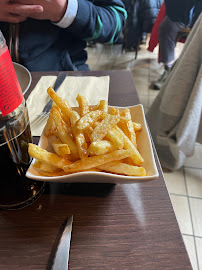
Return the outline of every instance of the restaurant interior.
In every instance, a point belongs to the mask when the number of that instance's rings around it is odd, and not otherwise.
[[[183,167],[175,171],[172,171],[165,169],[163,171],[171,201],[174,209],[179,226],[181,232],[194,270],[198,270],[202,269],[202,217],[201,213],[202,207],[202,165],[201,161],[202,153],[202,145],[196,142],[195,147],[194,155],[187,159]],[[106,45],[96,44],[88,47],[88,63],[91,70],[115,70],[126,69],[132,72],[135,84],[140,100],[144,107],[145,113],[146,113],[156,97],[160,91],[158,91],[151,89],[152,82],[156,80],[162,72],[163,68],[158,62],[158,45],[152,53],[147,50],[150,37],[148,33],[145,45],[141,44],[138,51],[137,58],[135,60],[135,52],[123,52],[121,44],[111,45]],[[176,59],[179,57],[184,46],[184,43],[178,42],[177,44],[175,53]]]
[[[102,213],[96,212],[93,207],[94,207],[94,197],[89,195],[87,191],[87,197],[83,196],[86,191],[77,194],[71,187],[68,191],[69,186],[68,179],[67,182],[67,190],[57,190],[57,183],[51,183],[50,187],[46,188],[44,194],[39,201],[39,206],[35,212],[33,211],[33,217],[41,215],[36,211],[47,211],[47,218],[50,213],[52,218],[51,208],[52,206],[54,210],[53,215],[53,220],[51,220],[48,226],[56,226],[54,223],[54,218],[58,223],[57,216],[58,214],[60,218],[64,217],[60,206],[64,203],[61,198],[62,203],[60,202],[60,198],[65,197],[67,207],[68,211],[73,211],[75,215],[75,223],[74,240],[76,244],[70,254],[74,255],[75,250],[75,246],[78,245],[82,250],[85,254],[85,249],[80,244],[79,240],[88,246],[88,237],[96,246],[96,242],[94,240],[93,229],[93,225],[99,233],[99,230],[103,232],[103,228],[106,229],[103,225],[98,225],[97,221],[93,219],[94,225],[82,218],[86,216],[84,208],[92,219],[94,212],[99,215],[97,217],[95,214],[94,218],[100,218],[100,224],[105,224],[107,228],[106,233],[106,240],[109,233],[111,240],[110,244],[112,245],[110,250],[108,259],[112,260],[112,265],[116,265],[115,263],[118,256],[113,249],[113,245],[119,248],[119,245],[116,245],[115,238],[113,240],[113,231],[109,232],[107,226],[111,221],[111,230],[115,230],[113,226],[117,226],[116,221],[117,217],[122,218],[122,214],[124,222],[128,222],[128,227],[124,227],[124,223],[122,225],[122,230],[125,231],[129,230],[128,239],[123,240],[125,241],[129,240],[132,242],[131,247],[137,252],[135,253],[130,253],[130,248],[128,248],[127,243],[125,246],[126,250],[131,256],[130,261],[132,262],[129,266],[133,267],[133,256],[137,256],[140,262],[144,256],[138,253],[135,246],[132,241],[136,238],[137,235],[141,235],[139,240],[141,244],[145,236],[145,231],[149,236],[151,233],[151,239],[148,237],[148,243],[155,243],[156,247],[161,251],[161,245],[168,244],[166,248],[170,249],[171,254],[175,252],[175,248],[183,247],[180,243],[176,241],[176,246],[174,240],[172,244],[172,241],[175,236],[175,232],[171,225],[170,228],[168,240],[165,232],[165,239],[160,243],[161,239],[159,236],[159,242],[155,238],[158,233],[158,229],[155,223],[158,218],[155,217],[156,213],[154,213],[154,221],[153,218],[152,206],[151,208],[151,212],[149,212],[148,219],[151,223],[147,223],[152,225],[150,233],[150,228],[144,227],[144,221],[141,225],[141,218],[143,219],[146,217],[146,209],[142,205],[138,205],[137,209],[140,208],[140,212],[135,213],[134,209],[135,209],[134,205],[139,202],[134,200],[134,194],[137,196],[139,190],[134,188],[135,193],[131,193],[129,188],[126,193],[127,188],[119,186],[117,190],[123,194],[127,195],[126,198],[127,203],[131,203],[132,206],[130,210],[134,215],[138,221],[136,228],[132,222],[133,222],[130,218],[129,214],[122,212],[120,199],[120,209],[117,205],[117,200],[119,204],[119,199],[116,192],[116,200],[114,200],[112,205],[110,200],[112,200],[115,198],[113,194],[109,196],[109,202],[105,196],[97,196],[96,199],[99,208],[102,209],[102,202],[99,206],[99,200],[103,200],[107,205],[106,209],[108,209],[108,204],[113,206],[112,208],[109,207],[110,211],[113,209],[114,205],[117,207],[118,214],[114,213],[113,212],[114,216],[109,212],[104,213],[103,215],[106,219],[106,225],[102,218]],[[202,154],[202,135],[200,143],[197,139],[194,145],[194,150],[193,155],[188,155],[182,165],[176,169],[172,169],[168,168],[161,163],[160,154],[159,157],[159,161],[156,152],[158,156],[158,149],[153,136],[151,136],[155,152],[155,160],[157,160],[157,164],[161,164],[162,170],[158,168],[158,172],[160,172],[160,176],[163,174],[165,180],[165,184],[168,192],[168,200],[169,198],[172,205],[171,209],[172,211],[171,215],[174,209],[174,218],[176,217],[175,221],[178,226],[180,231],[179,235],[183,240],[180,239],[183,245],[183,241],[186,248],[193,270],[202,270],[202,202],[202,164],[201,160]],[[146,32],[141,30],[138,43],[134,47],[126,46],[125,41],[126,33],[130,38],[131,36],[130,32],[124,32],[120,39],[114,44],[104,44],[94,43],[89,42],[87,48],[88,58],[87,63],[91,71],[97,71],[101,72],[98,77],[102,75],[102,71],[106,72],[108,70],[110,75],[115,71],[130,71],[130,74],[125,77],[132,75],[134,83],[140,102],[143,106],[143,109],[146,117],[152,106],[159,97],[162,89],[154,90],[152,86],[158,79],[164,71],[164,65],[159,62],[159,46],[157,45],[152,52],[148,50],[151,34],[152,28]],[[163,222],[161,222],[161,218],[159,218],[159,227],[166,224],[169,228],[169,216],[166,212],[167,210],[169,215],[169,209],[164,210],[163,205],[158,204],[158,199],[154,199],[154,204],[156,212],[158,212],[158,206],[162,211],[161,213]],[[176,64],[181,54],[183,54],[186,43],[186,38],[184,41],[180,40],[177,41],[175,51],[175,56]],[[18,213],[14,214],[18,217],[17,224],[18,226],[22,224],[22,238],[24,237],[28,242],[26,242],[29,246],[29,237],[35,241],[35,236],[33,233],[33,238],[28,233],[24,235],[23,227],[26,233],[26,223],[29,218],[26,220],[25,225],[20,222],[22,222],[20,216],[19,212],[15,211]],[[15,226],[14,222],[7,212],[4,218],[4,212],[2,212],[3,219],[2,220],[2,228],[8,222],[12,223],[11,227],[15,233]],[[162,253],[159,253],[159,261],[168,265],[170,263],[164,261],[164,255],[165,258],[169,257],[168,261],[172,259],[169,254],[163,254],[164,252],[162,248]],[[32,89],[36,86],[36,82],[38,79],[39,74],[36,72],[32,72],[33,80],[30,88]],[[152,183],[148,184],[149,188],[148,190],[152,191],[155,189],[155,185],[161,190],[161,186],[156,179],[156,183],[154,180],[154,186],[152,186]],[[145,196],[146,192],[146,188],[144,193],[143,193],[142,197],[149,206],[150,208],[150,202],[148,199],[149,195],[151,200],[153,199],[150,194]],[[155,268],[155,263],[158,262],[158,256],[153,256],[153,253],[150,259],[148,255],[148,261],[151,260]],[[102,242],[103,238],[99,236],[99,240],[101,244],[100,250],[103,249],[104,253],[103,254],[107,255],[107,251],[105,250],[105,246]],[[149,250],[153,244],[150,246],[142,244],[143,250],[145,255],[148,247]],[[15,263],[15,255],[13,261],[7,262],[3,261],[3,264],[12,266],[13,262]],[[81,267],[87,263],[88,258],[86,257],[81,260]],[[164,195],[162,191],[162,194],[159,194],[159,202],[164,202]],[[73,267],[77,264],[76,260],[72,255],[71,262]],[[117,90],[119,96],[117,99],[123,100],[120,89]],[[93,230],[85,235],[85,228],[88,228],[88,226]],[[100,259],[101,252],[97,258],[91,257],[92,262]],[[7,254],[6,250],[6,246],[4,251],[5,253],[5,259],[9,253],[10,243],[8,240],[9,251]],[[114,97],[110,100],[116,100],[116,96],[115,92],[110,96]],[[47,207],[43,209],[43,202],[46,206],[46,199],[49,203]],[[119,232],[119,227],[117,235],[121,238],[124,234]],[[81,238],[79,239],[78,235],[77,237],[75,231],[81,233]],[[43,221],[42,224],[36,222],[37,226],[41,226],[43,231]],[[29,256],[26,254],[22,261],[26,261]],[[126,0],[122,1],[127,5],[130,1]],[[50,74],[54,76],[59,74],[54,72]],[[108,263],[106,259],[105,263],[102,256],[103,264]],[[113,74],[112,79],[114,84],[115,78]],[[15,235],[15,240],[18,241],[18,236]],[[159,0],[159,3],[163,4],[163,0]],[[132,230],[134,238],[130,236]],[[127,98],[127,103],[130,98],[130,94]],[[2,236],[4,232],[4,230],[5,229],[1,230]],[[120,251],[121,256],[124,256],[122,251]],[[39,220],[43,220],[44,217],[40,217]],[[35,221],[30,223],[32,227]],[[55,236],[55,230],[51,233]],[[26,245],[24,246],[19,243],[19,246],[23,246],[24,249]],[[94,265],[93,263],[91,268],[88,269],[93,269]],[[45,241],[43,248],[47,245]],[[151,122],[150,125],[148,125],[151,131]],[[78,196],[82,197],[77,201]],[[47,240],[50,236],[47,233]],[[123,266],[121,269],[128,269]],[[28,92],[26,95],[26,100],[28,97]],[[129,217],[124,219],[124,215]],[[49,256],[44,252],[44,256]],[[90,208],[86,207],[85,202]],[[170,233],[173,229],[174,234]],[[110,85],[111,89],[115,87]],[[140,186],[143,184],[140,180]],[[155,227],[153,234],[151,232]],[[149,264],[147,265],[147,261],[145,260],[146,265],[149,266]],[[187,262],[182,262],[182,266],[184,264]],[[178,261],[181,260],[179,255]],[[37,137],[40,135],[35,135],[33,136]],[[82,205],[82,201],[84,201],[84,205]],[[32,214],[28,213],[28,217]],[[161,238],[163,232],[161,230]],[[82,238],[84,234],[86,238]],[[133,268],[135,269],[143,269],[141,268]],[[155,242],[150,242],[150,239]],[[50,195],[50,202],[48,195]],[[179,251],[180,255],[180,249],[176,249]],[[125,262],[127,266],[127,259]],[[95,73],[88,73],[91,74],[97,74]],[[130,89],[129,85],[127,90]],[[68,190],[67,194],[64,193]],[[145,217],[144,216],[144,209],[145,211]],[[174,255],[177,257],[176,252]],[[201,22],[202,20],[202,14],[201,16]],[[130,43],[130,40],[126,41]],[[161,176],[161,180],[164,178]],[[11,222],[10,222],[9,218],[11,218]],[[90,246],[92,242],[89,242]],[[162,254],[162,260],[160,258]],[[1,261],[0,263],[0,269],[1,267]],[[150,268],[144,268],[149,270]],[[157,270],[159,269],[152,268],[153,269]],[[178,269],[183,269],[181,268],[175,268]],[[121,82],[121,77],[119,79]],[[70,174],[72,173],[70,169]],[[95,249],[96,253],[98,251]],[[116,269],[112,267],[111,269]],[[35,228],[38,230],[38,227]],[[110,264],[107,265],[110,267]],[[152,27],[152,23],[150,26]],[[76,75],[76,77],[80,75]],[[158,174],[156,178],[158,178]],[[26,212],[26,208],[24,211]],[[22,219],[23,221],[24,215]],[[53,255],[51,252],[51,256]],[[76,243],[75,238],[77,241]],[[154,253],[155,255],[155,248]],[[124,87],[123,90],[124,93]],[[82,184],[81,187],[82,190]]]

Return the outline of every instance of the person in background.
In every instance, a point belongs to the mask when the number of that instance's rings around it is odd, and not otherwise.
[[[127,11],[128,11],[128,17],[127,21],[126,26],[124,29],[123,45],[123,49],[127,51],[137,51],[141,42],[144,38],[144,34],[151,33],[152,27],[155,21],[159,11],[163,2],[163,0],[123,0],[124,3]]]
[[[20,63],[25,66],[31,71],[90,70],[86,63],[87,53],[85,50],[87,42],[92,40],[95,42],[112,44],[118,39],[122,32],[127,17],[127,13],[121,0],[48,0],[1,0],[0,5],[0,28],[4,35],[8,45],[12,37],[17,45],[19,37],[19,45],[18,50]]]
[[[171,0],[165,0],[166,15],[159,27],[158,35],[160,50],[160,60],[164,65],[164,72],[154,84],[152,88],[156,90],[160,90],[161,86],[166,79],[174,63],[175,59],[175,53],[176,39],[178,32],[184,28],[188,27],[192,28],[196,20],[200,14],[202,9],[202,0],[177,0],[179,1]]]

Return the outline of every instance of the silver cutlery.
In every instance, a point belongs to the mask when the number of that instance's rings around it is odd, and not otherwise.
[[[66,72],[60,72],[57,77],[55,84],[53,88],[56,93],[57,91],[65,79],[67,75]],[[45,106],[43,110],[38,116],[40,117],[44,117],[48,115],[49,115],[51,107],[52,107],[52,104],[53,102],[51,98],[48,103]]]
[[[60,231],[53,247],[49,261],[47,270],[68,270],[69,253],[70,249],[71,234],[72,230],[73,216],[71,216],[71,218],[65,220],[61,230]]]

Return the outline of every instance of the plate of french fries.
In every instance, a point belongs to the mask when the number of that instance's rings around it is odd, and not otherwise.
[[[101,100],[96,106],[90,106],[86,98],[79,94],[76,99],[79,106],[73,108],[69,105],[68,100],[62,99],[50,86],[46,91],[52,99],[53,103],[46,125],[37,145],[30,143],[28,149],[29,154],[33,160],[26,174],[28,178],[41,181],[71,183],[76,182],[99,183],[119,183],[119,184],[140,182],[152,180],[158,178],[158,172],[155,161],[151,141],[144,114],[143,106],[139,104],[131,107],[110,107],[105,100]]]

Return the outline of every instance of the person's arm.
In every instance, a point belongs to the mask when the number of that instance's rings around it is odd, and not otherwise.
[[[118,0],[110,1],[112,0],[104,1],[100,1],[94,0],[93,2],[85,0],[68,0],[68,4],[66,12],[60,22],[54,24],[62,28],[67,28],[68,26],[68,31],[72,31],[76,35],[87,41],[93,41],[99,42],[112,43],[117,40],[122,31],[127,15],[126,11],[122,2]]]
[[[95,1],[78,0],[78,10],[77,15],[73,23],[69,26],[68,31],[71,31],[81,38],[87,41],[92,41],[103,43],[108,43],[110,44],[115,42],[119,37],[122,32],[125,22],[127,15],[124,5],[121,0],[93,0]]]
[[[117,40],[121,33],[126,20],[127,14],[122,1],[120,0],[75,0],[78,1],[78,8],[76,16],[68,27],[68,31],[72,31],[72,33],[82,39],[89,41],[94,40],[95,42],[108,43],[112,43]],[[58,22],[62,19],[65,14],[67,8],[68,12],[68,1],[64,0],[52,0],[48,1],[44,0],[12,0],[22,5],[15,10],[15,13],[22,16],[26,16],[37,19],[42,20],[47,19],[53,22]],[[43,10],[40,14],[39,7],[43,7]],[[33,10],[34,5],[36,8],[38,5],[38,9]]]
[[[71,31],[81,38],[87,40],[85,41],[90,41],[94,40],[95,42],[106,43],[110,44],[115,42],[119,37],[122,32],[125,22],[127,15],[126,11],[123,4],[121,0],[93,0],[95,1],[78,0],[78,10],[77,15],[73,23],[69,26],[68,30]]]

